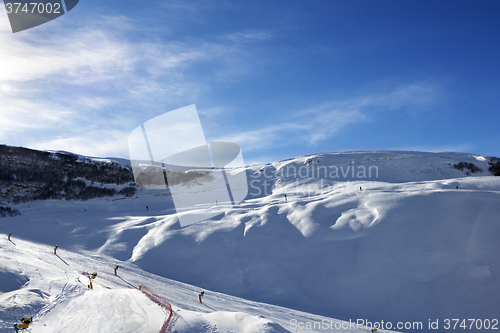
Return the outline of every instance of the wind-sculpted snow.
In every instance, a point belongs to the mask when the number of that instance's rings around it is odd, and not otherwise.
[[[0,281],[3,281],[0,285],[0,293],[5,293],[19,289],[30,280],[20,272],[5,270],[7,268],[3,267],[0,270]]]
[[[48,201],[16,205],[23,215],[0,221],[0,230],[47,243],[128,261],[149,272],[206,289],[346,320],[361,318],[370,320],[423,321],[450,318],[495,318],[500,311],[500,291],[496,276],[500,270],[500,224],[497,219],[500,214],[500,179],[488,172],[487,157],[468,154],[382,151],[311,155],[285,161],[247,167],[249,196],[230,210],[219,206],[219,214],[212,219],[181,228],[169,193],[152,190],[140,190],[134,197],[121,200],[95,199],[85,202]],[[485,171],[469,175],[453,166],[461,162],[471,163]],[[200,325],[207,328],[211,318],[198,318]]]

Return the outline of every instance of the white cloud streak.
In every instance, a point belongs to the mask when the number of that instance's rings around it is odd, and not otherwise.
[[[99,28],[57,29],[57,33],[38,33],[0,34],[0,138],[4,143],[49,149],[59,149],[88,154],[95,154],[128,156],[127,149],[122,146],[126,139],[125,133],[152,116],[182,106],[190,104],[210,88],[185,74],[193,65],[208,62],[222,62],[221,68],[231,66],[231,59],[236,59],[246,53],[226,39],[225,43],[209,43],[201,40],[175,41],[163,41],[154,37],[136,42],[126,35],[134,29],[134,22],[126,17],[107,17]],[[60,23],[53,23],[53,27],[58,28]]]
[[[106,17],[100,28],[83,28],[67,32],[63,29],[53,34],[0,34],[0,140],[12,144],[18,144],[45,149],[57,149],[92,154],[128,156],[127,149],[124,145],[128,132],[139,124],[163,112],[190,104],[211,89],[185,74],[195,64],[214,62],[219,70],[214,75],[220,80],[245,73],[246,59],[251,53],[249,43],[272,39],[272,35],[265,31],[253,30],[232,33],[218,39],[219,43],[191,39],[183,42],[142,40],[138,42],[126,37],[134,28],[134,22],[126,17]],[[222,134],[215,140],[239,143],[247,152],[269,146],[277,147],[290,144],[305,143],[313,145],[332,137],[349,125],[370,121],[371,116],[391,110],[426,107],[437,103],[440,97],[439,86],[431,82],[417,82],[374,93],[365,93],[351,98],[341,98],[290,113],[286,119],[271,119],[272,124],[261,123],[252,129],[243,128],[228,134]],[[224,115],[231,112],[224,105],[206,109],[202,116],[215,123],[214,115]]]
[[[246,42],[264,40],[272,39],[273,35],[266,31],[252,30],[248,30],[248,31],[232,33],[225,36],[226,38],[235,42]]]
[[[341,130],[350,125],[362,122],[369,122],[372,116],[381,116],[392,110],[412,110],[416,107],[420,109],[424,107],[434,105],[440,102],[439,86],[431,82],[420,82],[400,86],[384,92],[361,95],[351,98],[340,99],[295,112],[290,114],[287,120],[279,125],[271,125],[252,130],[239,130],[230,134],[220,136],[213,141],[226,141],[238,143],[244,150],[249,151],[261,149],[268,147],[277,147],[300,143],[316,144],[332,137]]]

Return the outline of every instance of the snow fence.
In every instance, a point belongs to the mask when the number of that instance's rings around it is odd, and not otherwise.
[[[164,323],[159,331],[159,333],[165,333],[171,320],[173,312],[172,311],[171,304],[159,296],[151,292],[148,288],[143,285],[139,285],[139,290],[145,294],[148,298],[166,310],[169,314],[168,318],[167,319]]]

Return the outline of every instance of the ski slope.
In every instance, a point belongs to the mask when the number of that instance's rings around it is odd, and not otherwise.
[[[50,246],[13,238],[11,242],[6,240],[6,235],[1,234],[0,272],[4,277],[8,275],[10,284],[2,284],[2,292],[0,296],[0,332],[13,332],[13,326],[18,318],[33,316],[33,324],[29,326],[32,333],[55,332],[157,332],[169,315],[163,309],[151,301],[133,286],[144,283],[153,291],[172,303],[174,317],[167,332],[240,332],[244,333],[271,332],[289,332],[283,327],[290,326],[290,321],[295,319],[303,322],[336,324],[347,327],[347,323],[333,319],[271,305],[254,302],[214,292],[207,291],[201,305],[197,299],[200,288],[164,278],[145,272],[131,263],[121,262],[118,276],[113,276],[113,267],[117,261],[107,257],[61,250],[55,256]],[[85,269],[99,274],[93,282],[93,290],[88,289],[89,278],[81,274]],[[353,330],[339,330],[339,332],[363,332],[367,329],[361,328]]]
[[[225,331],[230,332],[263,332],[308,331],[292,328],[290,320],[319,321],[325,319],[410,322],[452,318],[495,319],[500,311],[500,288],[498,278],[500,270],[500,222],[500,178],[491,176],[487,169],[487,157],[470,154],[385,151],[316,154],[267,164],[246,167],[250,195],[243,202],[211,219],[185,228],[180,227],[170,195],[167,191],[141,190],[132,198],[95,199],[87,201],[41,201],[16,205],[22,216],[0,220],[0,233],[13,232],[15,242],[40,242],[40,253],[51,253],[54,245],[59,245],[61,256],[72,268],[65,267],[63,262],[52,254],[51,261],[65,277],[53,280],[54,272],[50,271],[32,291],[28,286],[35,281],[32,274],[41,270],[38,266],[19,270],[32,275],[21,274],[8,268],[16,264],[16,259],[2,260],[2,275],[15,282],[1,283],[1,305],[10,304],[21,296],[30,311],[54,301],[49,298],[65,293],[82,297],[86,287],[81,280],[81,271],[111,272],[117,263],[124,267],[121,278],[136,286],[142,283],[171,303],[176,315],[172,322],[172,331],[185,332]],[[451,166],[459,162],[473,163],[485,172],[469,175]],[[196,296],[202,290],[207,291],[206,302],[200,305]],[[15,309],[17,317],[26,315],[21,305]]]
[[[57,332],[118,332],[157,332],[163,323],[165,315],[160,307],[150,301],[147,297],[137,290],[120,289],[116,290],[96,289],[71,298],[60,304],[33,324],[32,332],[48,333]]]

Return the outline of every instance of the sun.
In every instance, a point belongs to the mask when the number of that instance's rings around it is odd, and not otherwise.
[[[7,84],[1,84],[0,86],[0,90],[5,93],[8,93],[12,91],[12,88]]]

